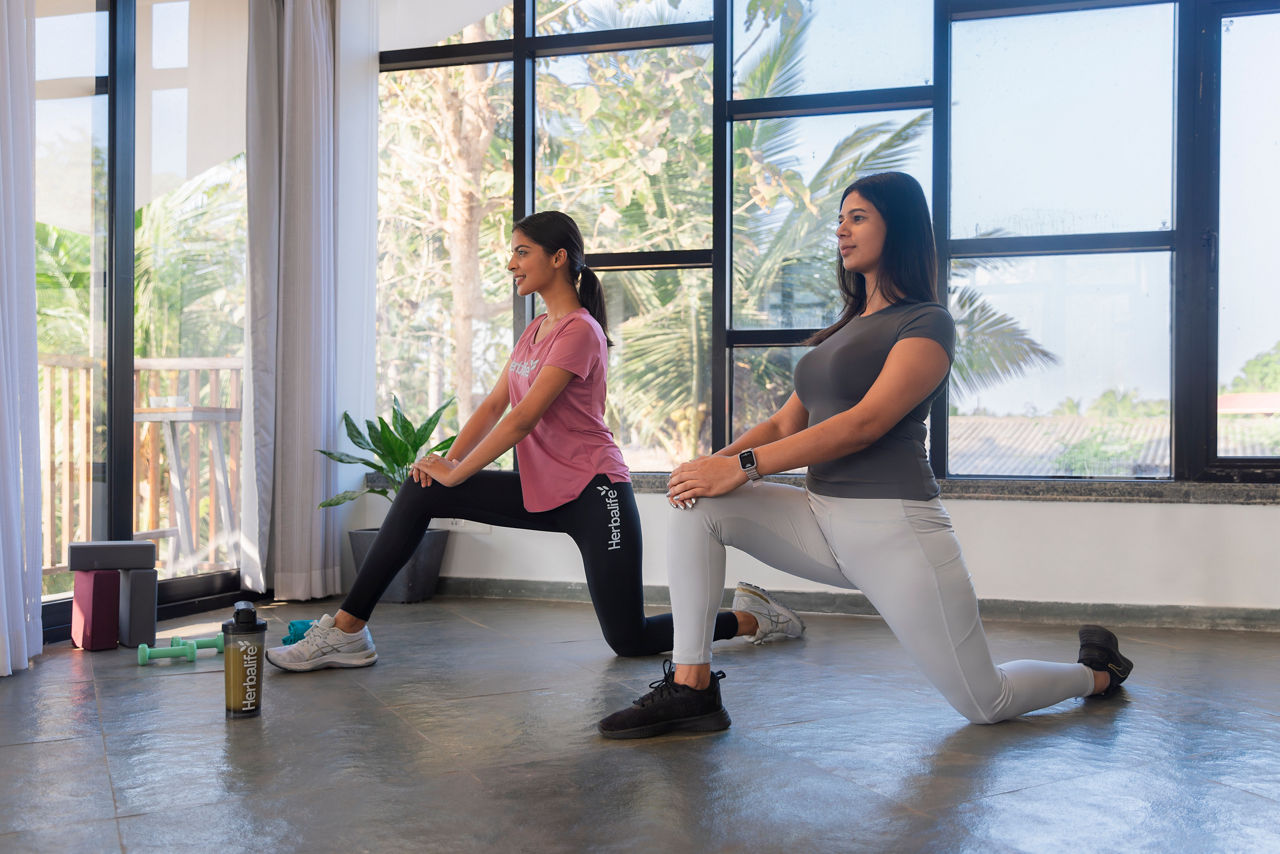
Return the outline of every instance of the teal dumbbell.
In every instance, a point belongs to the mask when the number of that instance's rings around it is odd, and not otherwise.
[[[203,638],[192,640],[185,640],[180,637],[172,637],[170,644],[171,647],[179,647],[187,644],[191,644],[197,649],[215,649],[219,655],[224,652],[224,635],[220,633],[212,638]]]
[[[144,644],[138,645],[138,662],[140,666],[148,664],[151,660],[159,658],[175,658],[182,657],[194,663],[196,657],[196,646],[188,642],[180,646],[173,646],[166,648],[151,648]]]

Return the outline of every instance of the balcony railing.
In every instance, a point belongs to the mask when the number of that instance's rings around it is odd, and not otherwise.
[[[157,542],[162,578],[237,566],[243,360],[239,358],[139,358],[134,361],[136,416],[133,433],[134,467],[134,529],[138,538]],[[42,502],[42,546],[46,595],[64,592],[71,587],[66,565],[67,544],[95,538],[92,514],[104,497],[105,419],[104,364],[89,357],[45,354],[39,360]]]

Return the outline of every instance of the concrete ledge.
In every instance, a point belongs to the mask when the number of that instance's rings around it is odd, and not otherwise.
[[[1016,500],[1129,503],[1280,505],[1280,485],[1259,483],[1208,483],[1179,481],[1115,481],[1080,479],[1047,480],[986,478],[950,478],[940,482],[943,500]],[[633,473],[633,488],[638,493],[666,493],[667,473]],[[800,486],[804,485],[803,475],[770,475],[765,480]]]
[[[1098,623],[1109,626],[1243,630],[1280,632],[1280,609],[1220,608],[1180,606],[1036,602],[1013,600],[979,600],[983,620],[1072,625]],[[437,595],[465,598],[498,598],[590,602],[590,597],[585,582],[531,581],[512,579],[465,578],[444,576],[439,579]],[[866,597],[856,592],[780,592],[779,596],[788,606],[802,612],[859,615],[877,615]],[[645,604],[657,606],[670,606],[668,587],[644,586]],[[729,608],[733,591],[726,591],[721,607]]]

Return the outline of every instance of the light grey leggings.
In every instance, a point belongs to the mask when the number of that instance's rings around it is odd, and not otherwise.
[[[713,624],[725,585],[725,546],[732,546],[779,570],[833,586],[858,589],[868,598],[922,671],[955,709],[974,723],[993,723],[1094,691],[1093,671],[1083,665],[1023,660],[994,666],[978,613],[977,599],[948,515],[938,499],[928,501],[834,498],[787,485],[761,482],[720,497],[700,499],[690,510],[676,510],[668,546],[670,590],[674,624],[674,662],[681,664],[710,663]]]

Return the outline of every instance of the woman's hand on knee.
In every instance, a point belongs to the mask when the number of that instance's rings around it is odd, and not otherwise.
[[[668,482],[667,497],[674,507],[689,503],[696,498],[723,495],[747,482],[747,477],[735,457],[711,455],[698,458],[682,464],[673,471]]]
[[[410,468],[410,476],[423,487],[431,486],[433,482],[438,482],[443,486],[453,486],[453,472],[457,465],[456,461],[445,459],[435,454],[430,454],[415,462]]]

